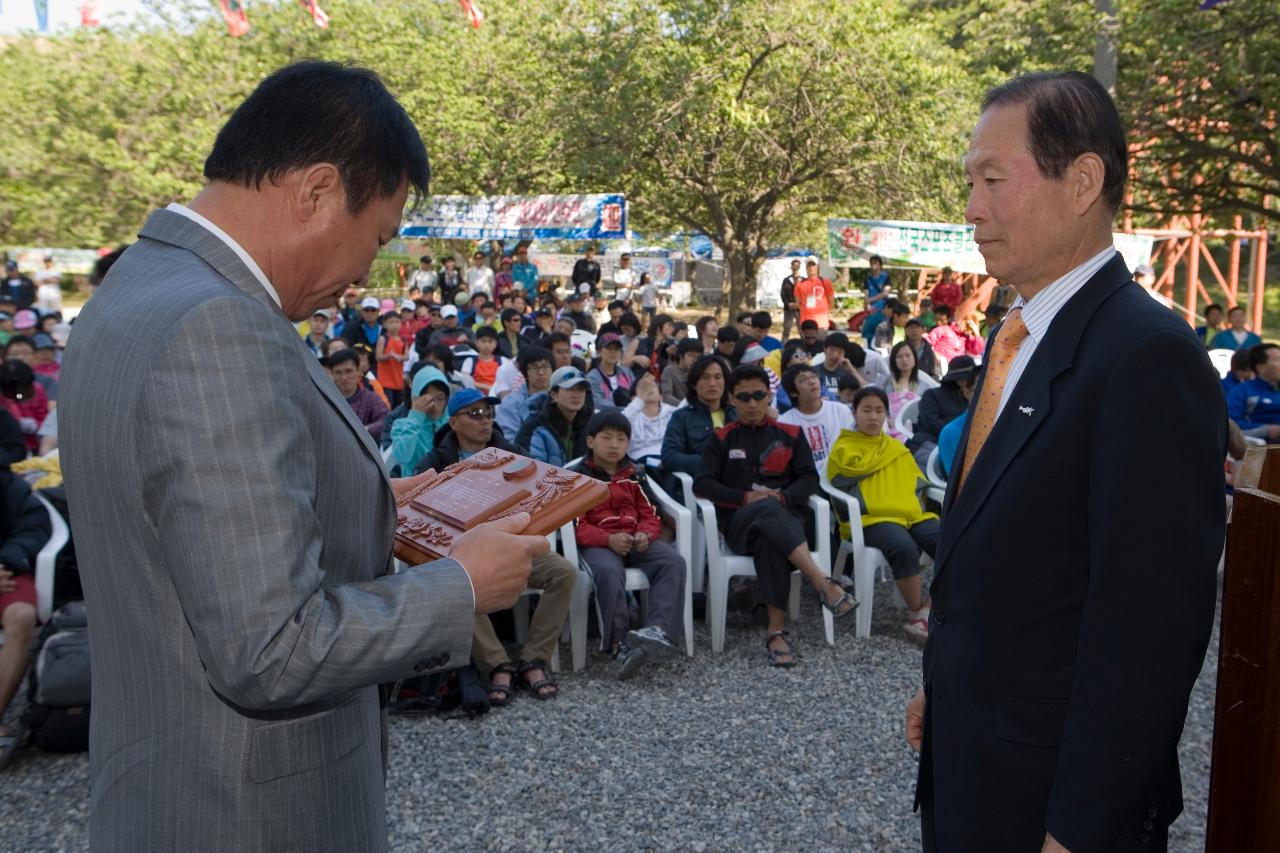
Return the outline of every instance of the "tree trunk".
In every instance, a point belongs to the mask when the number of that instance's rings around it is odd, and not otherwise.
[[[756,308],[756,278],[760,260],[753,249],[754,241],[743,242],[729,241],[723,248],[729,273],[722,295],[721,305],[727,312],[729,320],[739,311]]]

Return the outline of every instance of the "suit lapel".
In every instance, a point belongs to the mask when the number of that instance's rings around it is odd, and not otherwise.
[[[1023,372],[966,478],[962,488],[949,487],[945,500],[943,529],[935,564],[935,584],[945,567],[950,552],[983,505],[1009,465],[1048,416],[1052,407],[1051,385],[1054,379],[1070,368],[1090,319],[1099,306],[1117,289],[1132,278],[1121,256],[1117,253],[1060,309]],[[965,428],[956,457],[962,459],[969,440],[971,419]],[[979,399],[985,382],[985,369],[973,399]]]
[[[151,214],[138,236],[177,247],[194,253],[220,275],[248,295],[265,306],[284,322],[288,332],[297,342],[312,382],[338,413],[385,476],[386,470],[381,454],[368,431],[356,417],[349,404],[338,392],[332,379],[281,312],[275,302],[240,258],[224,241],[193,220],[167,209],[159,209]]]

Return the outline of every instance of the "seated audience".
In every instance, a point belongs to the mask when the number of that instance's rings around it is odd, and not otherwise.
[[[648,369],[655,377],[660,379],[666,367],[676,359],[679,342],[676,336],[676,322],[669,314],[659,314],[655,316],[650,315],[650,323],[647,333],[647,347],[651,355]]]
[[[390,410],[390,405],[386,391],[378,380],[374,371],[375,358],[373,349],[360,342],[350,349],[356,354],[361,375],[361,384],[367,389],[375,393]]]
[[[824,361],[816,366],[816,373],[821,384],[824,398],[832,400],[838,399],[838,385],[842,377],[859,375],[851,363],[848,356],[849,343],[848,338],[843,332],[831,332],[826,336],[824,350]]]
[[[965,355],[952,360],[939,386],[923,391],[913,427],[913,434],[906,444],[922,471],[926,469],[928,457],[937,444],[942,427],[966,411],[977,384],[979,372],[972,357]]]
[[[308,332],[303,338],[304,342],[318,358],[321,354],[321,347],[330,337],[330,318],[332,313],[330,309],[319,308],[314,311],[308,323]]]
[[[729,403],[727,387],[728,370],[724,360],[714,355],[704,355],[696,361],[690,371],[687,401],[688,405],[677,409],[672,416],[663,439],[661,458],[662,470],[668,480],[663,484],[669,494],[678,495],[682,494],[672,474],[680,471],[696,477],[706,445],[714,430],[734,421],[737,416]]]
[[[751,315],[750,320],[751,337],[757,342],[769,353],[782,348],[782,342],[777,338],[769,334],[772,323],[771,315],[766,311],[756,311]]]
[[[328,358],[328,369],[340,394],[344,397],[359,421],[364,425],[376,442],[380,439],[384,420],[389,411],[387,405],[381,398],[362,383],[359,357],[353,349],[343,348],[335,350]]]
[[[1236,386],[1227,396],[1227,410],[1230,417],[1240,428],[1244,435],[1263,439],[1269,443],[1280,443],[1280,345],[1268,343],[1253,347],[1250,351],[1252,365],[1255,377]]]
[[[516,362],[524,381],[503,397],[496,414],[496,425],[508,442],[514,442],[521,426],[533,411],[538,410],[547,399],[553,367],[553,355],[547,348],[534,344],[527,344],[520,352]]]
[[[641,325],[638,316],[628,311],[622,314],[617,321],[622,349],[620,363],[622,368],[631,372],[633,378],[637,378],[647,372],[654,356],[651,339],[641,334]]]
[[[14,359],[27,363],[32,369],[35,380],[44,391],[47,398],[50,402],[56,402],[58,397],[58,381],[56,377],[40,371],[37,356],[36,343],[34,339],[25,335],[14,335],[4,346],[4,360]]]
[[[470,328],[460,325],[459,312],[456,305],[446,304],[440,309],[441,323],[440,327],[432,331],[428,338],[427,347],[434,347],[441,344],[451,347],[460,344],[468,344],[474,346],[475,341],[474,334]]]
[[[377,380],[383,388],[390,408],[396,408],[402,401],[405,381],[405,363],[409,358],[405,344],[400,335],[402,320],[398,313],[392,311],[384,314],[381,319],[383,331],[377,342],[375,354]]]
[[[805,320],[799,324],[801,344],[810,357],[814,357],[824,353],[824,344],[817,323],[813,320]]]
[[[497,353],[499,334],[491,325],[481,325],[476,330],[475,346],[477,354],[465,362],[464,371],[471,377],[475,387],[488,395],[496,379],[501,360]]]
[[[719,329],[716,334],[716,347],[715,352],[732,365],[738,342],[742,336],[737,326],[726,326]]]
[[[577,543],[594,581],[601,617],[602,644],[617,663],[616,674],[620,680],[634,676],[648,659],[657,662],[668,660],[682,635],[684,592],[686,567],[683,559],[670,544],[660,539],[661,521],[645,490],[638,469],[626,458],[631,436],[629,421],[615,409],[606,409],[594,415],[587,428],[588,456],[572,470],[609,483],[609,499],[580,517],[576,526]],[[643,628],[629,631],[629,614],[625,586],[627,568],[642,570],[649,582],[648,607]]]
[[[735,349],[733,363],[740,365],[756,365],[761,367],[769,377],[770,385],[770,393],[776,398],[781,388],[780,376],[764,363],[769,354],[761,345],[752,338],[740,338],[738,345]],[[774,417],[777,414],[775,406]]]
[[[710,355],[715,353],[718,345],[718,334],[719,328],[718,323],[713,316],[708,315],[698,318],[694,325],[697,337],[702,346],[703,355]]]
[[[1238,385],[1253,379],[1255,375],[1253,369],[1252,354],[1251,350],[1237,350],[1231,355],[1230,368],[1226,375],[1222,378],[1221,383],[1225,394],[1227,394]]]
[[[848,376],[840,379],[838,387],[839,402],[848,407],[851,414],[852,410],[853,399],[856,393],[862,386],[856,376]]]
[[[530,415],[517,436],[516,447],[523,453],[548,464],[562,466],[584,455],[587,450],[585,428],[594,410],[588,380],[576,367],[557,368],[550,378],[549,398],[539,411]]]
[[[875,334],[872,348],[882,353],[887,353],[897,344],[906,340],[906,326],[910,318],[910,308],[905,303],[895,303],[887,321],[881,323]]]
[[[928,607],[921,581],[919,564],[921,551],[934,556],[939,536],[938,516],[923,510],[918,492],[925,484],[921,471],[904,445],[888,436],[884,430],[889,408],[887,395],[881,388],[869,387],[856,392],[854,406],[855,430],[845,430],[836,441],[828,460],[827,475],[833,486],[854,496],[860,507],[864,539],[867,545],[881,550],[891,567],[896,584],[909,609],[905,630],[914,638],[923,641],[928,637]],[[841,533],[846,539],[849,534],[849,521],[841,521]]]
[[[503,707],[511,702],[514,686],[526,689],[534,699],[545,700],[558,695],[558,685],[547,676],[548,663],[558,643],[570,606],[578,571],[565,558],[554,552],[533,559],[528,585],[541,591],[530,621],[529,632],[517,662],[513,664],[487,615],[476,615],[473,626],[472,656],[478,669],[488,677],[490,684],[489,700],[492,707]],[[438,444],[419,464],[416,473],[431,469],[438,471],[487,447],[514,450],[494,427],[494,400],[473,389],[462,389],[450,398],[447,409],[448,425],[440,431]]]
[[[904,340],[893,347],[890,356],[892,380],[887,390],[890,403],[889,420],[886,431],[895,438],[905,441],[909,436],[904,434],[898,434],[895,427],[898,416],[906,405],[915,400],[919,400],[924,391],[937,388],[939,383],[927,374],[920,371],[912,348],[909,341]]]
[[[934,310],[937,323],[933,329],[924,336],[937,356],[949,362],[960,355],[967,354],[965,332],[954,323],[953,307],[935,302]]]
[[[815,369],[807,364],[790,368],[783,374],[783,385],[794,406],[778,418],[779,423],[788,424],[798,427],[810,448],[816,468],[821,476],[825,470],[827,457],[831,447],[843,429],[852,429],[854,423],[850,407],[844,403],[824,398],[821,382]]]
[[[1243,306],[1237,305],[1230,308],[1227,314],[1228,327],[1216,333],[1213,337],[1210,345],[1210,349],[1227,349],[1231,350],[1250,349],[1262,343],[1260,337],[1246,328],[1246,312]]]
[[[797,427],[777,423],[769,417],[770,399],[767,376],[757,365],[735,368],[728,382],[739,420],[716,430],[707,443],[694,485],[694,493],[717,504],[717,518],[727,546],[736,554],[753,556],[757,576],[756,595],[767,611],[766,649],[771,666],[792,667],[798,660],[787,639],[785,626],[792,571],[798,569],[819,595],[823,605],[837,617],[847,617],[855,611],[858,603],[813,562],[806,531],[807,501],[820,487],[810,448]]]
[[[661,394],[663,402],[673,406],[678,406],[687,398],[689,373],[693,365],[703,353],[701,341],[691,338],[679,342],[676,351],[676,358],[663,369],[661,377]]]
[[[377,298],[370,296],[363,299],[360,304],[360,313],[354,321],[344,324],[342,336],[347,343],[348,347],[354,348],[357,344],[364,344],[372,350],[382,333],[382,327],[380,323],[380,303]]]
[[[650,374],[645,374],[637,382],[635,396],[621,412],[629,423],[632,437],[628,452],[629,458],[638,465],[660,469],[662,445],[668,425],[676,408],[663,400],[656,379]]]
[[[623,406],[629,402],[635,375],[621,364],[623,346],[621,337],[613,332],[605,332],[599,336],[596,346],[599,361],[587,374],[593,398],[597,409],[609,408]]]
[[[419,370],[414,374],[410,388],[409,409],[405,415],[391,423],[389,428],[392,456],[389,465],[397,464],[402,472],[414,471],[422,458],[433,450],[436,434],[445,424],[447,417],[445,413],[452,389],[445,375],[438,369],[429,365]]]
[[[15,358],[0,363],[0,404],[18,421],[28,452],[37,452],[39,447],[38,431],[50,412],[49,401],[43,389],[36,380],[36,375],[30,365]]]
[[[862,336],[866,342],[867,348],[872,348],[880,326],[887,322],[897,301],[893,297],[888,297],[863,319],[861,330]]]
[[[936,356],[930,344],[925,338],[925,327],[921,320],[913,318],[908,320],[905,327],[906,339],[915,355],[920,371],[935,379],[940,378],[940,371]]]
[[[1196,327],[1195,332],[1207,349],[1216,335],[1221,331],[1224,318],[1224,312],[1221,305],[1214,303],[1205,307],[1205,325]]]
[[[28,666],[31,647],[36,635],[37,598],[34,574],[36,558],[52,534],[49,514],[21,477],[0,467],[0,625],[5,641],[0,648],[0,717],[2,717],[20,685]],[[0,770],[8,764],[17,746],[15,732],[0,726]]]
[[[503,308],[499,316],[501,327],[497,340],[497,353],[502,359],[509,360],[517,358],[521,347],[528,340],[522,336],[523,318],[522,313],[514,308]]]

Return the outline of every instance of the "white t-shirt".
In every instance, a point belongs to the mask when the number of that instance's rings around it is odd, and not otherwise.
[[[501,396],[517,389],[525,384],[524,376],[520,373],[515,359],[505,359],[497,371],[494,383],[489,392],[494,396]]]
[[[492,296],[495,276],[491,268],[485,266],[468,268],[466,272],[466,280],[469,293],[474,294],[478,292],[483,292],[488,295]]]
[[[641,289],[641,301],[642,307],[647,308],[656,307],[658,287],[656,283],[652,279]]]
[[[662,402],[658,415],[651,418],[645,414],[643,401],[636,397],[623,410],[623,414],[631,424],[632,432],[628,455],[633,460],[642,461],[650,457],[657,457],[661,455],[661,449],[665,432],[675,408],[669,404]]]
[[[822,407],[816,414],[806,415],[797,408],[792,408],[778,418],[779,422],[799,427],[810,447],[820,475],[825,476],[826,460],[831,448],[842,429],[855,429],[853,416],[849,406],[839,402],[823,399]]]

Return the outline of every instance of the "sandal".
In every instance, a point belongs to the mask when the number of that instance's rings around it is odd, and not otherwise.
[[[768,634],[766,640],[766,649],[770,665],[779,668],[790,668],[795,666],[798,661],[798,657],[791,648],[788,640],[789,632],[783,630]],[[786,649],[769,648],[769,644],[776,638],[781,638],[787,645]],[[788,661],[783,658],[790,658]]]
[[[821,600],[822,606],[833,614],[835,619],[840,619],[854,613],[860,605],[850,592],[845,591],[834,603],[828,602],[824,596]],[[835,579],[829,579],[829,583],[843,589],[839,581]]]
[[[513,696],[513,681],[505,684],[500,684],[492,682],[492,676],[497,673],[508,674],[514,679],[517,672],[515,667],[509,661],[496,667],[489,673],[488,701],[491,707],[505,707],[511,703]]]
[[[530,691],[532,697],[539,700],[545,700],[553,698],[558,694],[558,684],[546,677],[547,663],[539,658],[527,661],[521,661],[516,671],[519,678],[517,684],[520,689],[526,689]],[[528,672],[542,670],[543,678],[531,683],[525,677]]]

